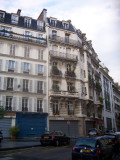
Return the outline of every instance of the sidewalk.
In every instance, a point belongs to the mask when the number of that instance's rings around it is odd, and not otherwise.
[[[34,147],[42,145],[41,144],[39,140],[40,139],[18,139],[14,140],[8,139],[3,139],[1,143],[0,144],[0,151],[7,150],[18,149],[23,148],[27,148]]]

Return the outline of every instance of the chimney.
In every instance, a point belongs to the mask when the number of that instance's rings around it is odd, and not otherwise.
[[[71,23],[71,20],[67,20],[67,22]]]
[[[46,22],[47,13],[47,9],[43,9],[38,18],[38,20],[41,20]]]
[[[17,13],[18,17],[19,15],[20,17],[21,9],[18,9]]]

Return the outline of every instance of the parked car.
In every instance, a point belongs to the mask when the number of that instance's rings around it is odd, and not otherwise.
[[[107,139],[103,136],[99,137],[99,136],[94,137],[95,136],[91,137],[84,137],[78,138],[74,146],[73,145],[72,154],[72,160],[77,160],[75,159],[84,160],[101,160],[105,159],[104,160],[108,158],[112,157],[112,144],[109,143]]]
[[[3,135],[1,130],[0,133],[0,144],[3,139]]]
[[[97,128],[93,128],[88,130],[88,135],[91,136],[100,136],[101,134],[100,130],[95,129]]]
[[[47,131],[49,132],[45,132],[42,136],[41,134],[40,139],[41,145],[49,144],[53,144],[57,146],[61,145],[62,144],[69,144],[70,142],[70,138],[67,136],[61,131],[52,131],[54,132]]]
[[[104,137],[108,139],[109,143],[113,144],[113,151],[115,152],[119,152],[120,150],[120,134],[115,133],[113,134],[105,134]]]

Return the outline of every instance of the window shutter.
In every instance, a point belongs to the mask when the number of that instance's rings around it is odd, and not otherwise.
[[[17,78],[14,78],[14,83],[13,90],[16,91],[17,91],[17,86],[18,88],[17,83]]]
[[[2,71],[2,59],[0,59],[0,71]]]
[[[20,79],[20,90],[22,93],[23,89],[23,79]]]
[[[2,104],[5,109],[6,107],[6,96],[3,95],[2,98]]]
[[[0,90],[2,90],[2,78],[0,76]]]
[[[4,83],[3,90],[6,90],[7,86],[7,79],[8,78],[4,77]]]
[[[38,73],[37,70],[37,66],[39,65],[35,64],[35,75],[39,74]]]
[[[10,55],[12,55],[12,43],[10,46]]]
[[[5,71],[8,71],[8,65],[9,61],[7,59],[6,62]]]
[[[34,98],[34,112],[37,112],[37,98]]]
[[[44,94],[46,94],[46,82],[44,82]]]
[[[13,97],[13,106],[12,111],[17,111],[17,97]]]
[[[22,111],[22,97],[19,97],[19,106],[18,111]]]
[[[43,112],[48,112],[47,109],[47,101],[45,99],[43,102],[43,107],[42,105],[43,109]]]
[[[36,79],[34,82],[34,92],[37,93],[37,85],[38,81]]]
[[[18,71],[18,62],[15,62],[15,68],[14,69],[17,74]]]
[[[33,103],[33,99],[31,98],[29,98],[29,107],[28,111],[31,112],[32,112],[32,108],[33,104],[31,103]]]
[[[32,82],[33,84],[32,80],[29,80],[29,91],[32,92],[33,91],[33,87]]]
[[[23,73],[23,67],[24,63],[22,61],[21,66],[21,73]]]
[[[46,76],[47,69],[45,65],[44,67],[44,74],[42,75]]]
[[[32,74],[32,64],[28,64],[30,65],[30,74]]]

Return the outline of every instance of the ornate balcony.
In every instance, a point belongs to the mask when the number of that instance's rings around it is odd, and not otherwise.
[[[58,43],[61,43],[74,46],[81,47],[82,47],[82,45],[79,41],[71,40],[73,39],[66,40],[65,37],[62,37],[54,35],[50,35],[49,38],[50,40]]]
[[[69,61],[77,62],[78,60],[78,56],[66,53],[59,52],[52,50],[51,50],[49,54],[52,58],[56,58],[57,59]]]
[[[11,31],[4,30],[0,30],[0,37],[4,37],[10,39],[12,39],[16,41],[16,40],[20,41],[24,41],[25,42],[38,44],[41,45],[39,44],[44,45],[46,46],[47,44],[47,40],[44,38],[39,38],[28,35],[19,34]]]
[[[58,69],[56,66],[53,66],[51,72],[51,76],[63,77],[62,76],[62,72],[59,70]]]
[[[76,78],[75,72],[73,71],[66,71],[65,73],[65,77],[68,78]]]

